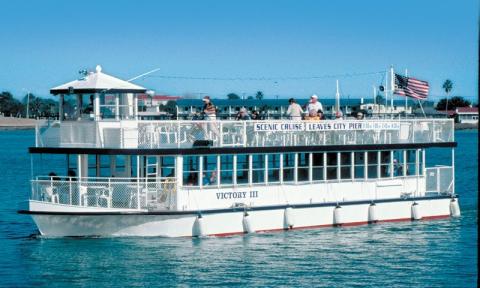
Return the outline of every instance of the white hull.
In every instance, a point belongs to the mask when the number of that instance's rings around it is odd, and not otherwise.
[[[197,212],[193,211],[151,213],[145,212],[124,211],[125,213],[113,213],[101,211],[95,212],[91,211],[78,214],[57,212],[57,214],[45,212],[37,214],[29,210],[42,235],[54,237],[69,236],[148,236],[181,237],[199,236],[198,227]],[[244,233],[248,230],[257,232],[282,230],[287,229],[301,229],[325,227],[330,227],[341,221],[342,225],[357,225],[369,223],[372,216],[372,211],[368,202],[356,203],[341,203],[341,212],[335,212],[335,203],[325,204],[296,205],[288,213],[290,218],[286,219],[286,206],[268,207],[259,207],[248,211],[249,216],[249,228],[245,228],[244,213],[242,209],[211,210],[202,212],[201,235],[212,235],[221,236]],[[374,216],[379,222],[409,220],[414,219],[413,210],[415,210],[415,219],[419,216],[423,219],[450,217],[450,198],[445,197],[441,198],[430,198],[416,199],[417,208],[412,209],[413,199],[405,200],[384,200],[376,203]],[[293,224],[290,228],[288,224]]]

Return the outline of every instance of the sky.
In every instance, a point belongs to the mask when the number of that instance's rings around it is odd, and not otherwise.
[[[415,0],[392,1],[375,0],[355,1],[260,0],[225,1],[215,0],[193,1],[90,1],[0,1],[0,91],[11,91],[18,99],[29,91],[40,96],[48,96],[50,88],[78,78],[78,71],[82,69],[94,70],[97,64],[101,64],[104,72],[123,79],[129,79],[156,68],[161,70],[133,82],[159,94],[178,95],[208,95],[223,99],[230,91],[246,97],[262,90],[266,98],[307,97],[314,93],[326,98],[335,97],[335,80],[339,80],[341,97],[373,97],[373,86],[378,87],[385,79],[385,72],[392,66],[397,73],[403,74],[428,81],[431,87],[429,99],[436,101],[446,95],[441,86],[447,78],[454,82],[452,95],[461,95],[477,103],[478,93],[478,50],[479,6],[477,1],[457,0]]]

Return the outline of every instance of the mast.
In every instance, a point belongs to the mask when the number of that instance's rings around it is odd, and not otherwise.
[[[391,97],[390,101],[391,105],[391,113],[390,111],[392,118],[393,116],[393,103],[394,87],[395,83],[394,72],[393,65],[391,65],[390,72],[390,89]]]
[[[339,86],[339,82],[337,78],[336,83],[336,112],[338,113],[340,110],[340,101]]]
[[[405,115],[406,115],[408,107],[408,103],[406,95],[405,97]],[[408,69],[405,69],[405,77],[409,78],[408,77]]]
[[[385,84],[384,88],[385,102],[385,106],[384,110],[385,108],[384,114],[385,114],[384,116],[386,117],[387,110],[388,104],[388,70],[386,70],[385,73]]]

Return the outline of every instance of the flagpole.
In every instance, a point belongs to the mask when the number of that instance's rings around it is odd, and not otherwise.
[[[407,116],[408,104],[408,99],[405,95],[405,116]],[[405,77],[409,78],[408,77],[408,69],[405,69]]]
[[[391,100],[390,98],[391,105],[391,109],[390,114],[391,112],[391,118],[393,118],[393,104],[394,86],[395,81],[394,76],[394,72],[393,65],[391,65],[390,73],[391,75],[390,83],[391,93]]]
[[[338,113],[340,109],[340,103],[339,86],[339,82],[337,78],[336,83],[336,110],[337,110],[336,112]]]
[[[385,108],[384,115],[385,113],[384,117],[386,117],[387,110],[388,104],[388,68],[385,72],[385,85],[384,89],[385,101]]]

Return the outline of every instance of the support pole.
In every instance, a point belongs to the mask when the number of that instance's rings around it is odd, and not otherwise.
[[[405,115],[407,115],[406,112],[407,114],[408,104],[408,100],[406,99],[408,99],[405,95]],[[408,69],[405,69],[405,77],[409,78],[408,77]]]
[[[393,116],[393,100],[395,81],[393,65],[392,64],[390,71],[390,89],[391,97],[390,101],[391,105],[391,119]]]
[[[63,121],[64,119],[64,94],[61,94],[59,98],[59,121]]]

